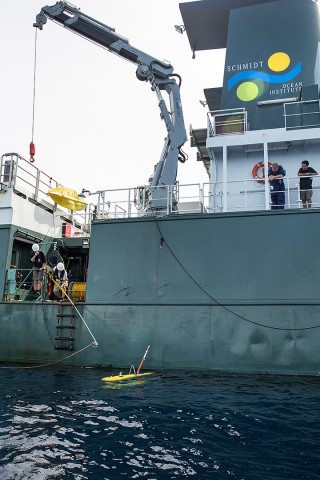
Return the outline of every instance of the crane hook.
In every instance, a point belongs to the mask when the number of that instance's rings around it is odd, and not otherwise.
[[[34,157],[35,153],[35,145],[32,141],[30,144],[30,163],[34,163],[35,161]]]

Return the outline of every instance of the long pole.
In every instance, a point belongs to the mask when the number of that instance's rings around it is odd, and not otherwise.
[[[141,361],[139,366],[137,370],[137,374],[141,373],[140,372],[140,370],[145,359],[150,347],[150,345],[149,345],[146,350]]]

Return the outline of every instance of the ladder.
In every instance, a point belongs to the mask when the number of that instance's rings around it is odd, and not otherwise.
[[[72,305],[68,303],[62,304],[59,307],[59,311],[57,315],[56,333],[55,342],[56,340],[55,349],[58,350],[64,350],[73,351],[75,338],[74,339],[75,321],[75,315],[72,310]]]

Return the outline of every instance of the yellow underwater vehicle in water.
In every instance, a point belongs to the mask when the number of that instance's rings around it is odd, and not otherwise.
[[[148,346],[143,356],[137,371],[135,371],[135,369],[134,365],[131,365],[129,372],[129,374],[123,375],[121,371],[118,375],[104,377],[100,380],[107,382],[120,382],[124,381],[131,380],[149,375],[151,375],[155,372],[150,372],[140,373],[140,370],[148,352],[150,348],[150,346]]]

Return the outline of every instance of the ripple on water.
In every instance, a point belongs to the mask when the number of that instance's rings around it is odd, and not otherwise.
[[[2,397],[0,415],[0,480],[94,479],[145,478],[149,480],[182,478],[256,480],[296,480],[317,478],[320,461],[319,434],[320,391],[318,379],[277,377],[245,377],[190,373],[163,373],[144,381],[117,389],[106,389],[101,383],[101,370],[73,369],[60,370],[48,369],[45,373],[38,371],[17,371],[14,384],[12,372],[0,371]]]

